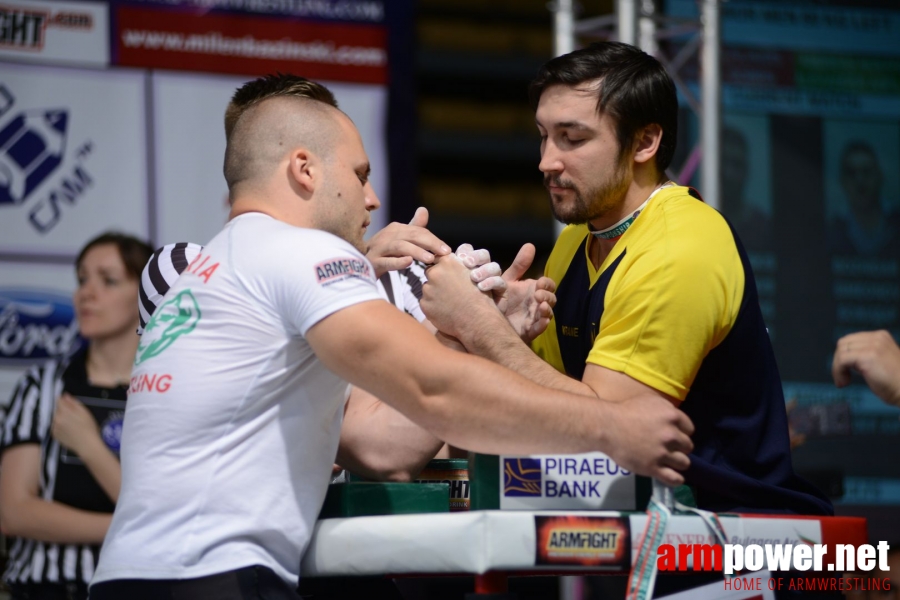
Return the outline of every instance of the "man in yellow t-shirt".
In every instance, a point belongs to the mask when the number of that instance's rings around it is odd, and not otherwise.
[[[610,42],[596,44],[547,62],[529,90],[541,139],[541,168],[556,219],[569,224],[558,239],[546,267],[546,275],[556,286],[558,299],[548,328],[532,342],[533,352],[512,333],[502,316],[473,308],[471,285],[438,266],[430,270],[423,303],[426,314],[441,331],[456,336],[469,351],[502,363],[545,385],[617,402],[645,393],[655,394],[680,407],[695,423],[694,448],[684,480],[694,488],[699,507],[719,511],[831,514],[832,507],[824,494],[793,474],[783,394],[775,358],[759,306],[753,274],[738,236],[720,213],[703,203],[696,192],[668,181],[665,171],[671,161],[676,140],[677,100],[674,84],[659,62],[633,46]],[[507,316],[534,286],[554,287],[544,279],[512,283],[504,301]]]

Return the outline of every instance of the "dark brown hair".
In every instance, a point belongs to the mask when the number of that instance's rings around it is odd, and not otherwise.
[[[618,42],[599,42],[553,59],[543,65],[529,87],[529,97],[532,107],[536,110],[542,93],[550,86],[559,85],[570,87],[597,81],[597,113],[605,112],[615,119],[620,156],[630,148],[638,131],[650,124],[658,124],[662,129],[663,134],[655,159],[657,168],[662,174],[672,161],[676,142],[678,101],[674,83],[659,61],[634,46]]]
[[[295,97],[316,100],[337,108],[337,102],[330,90],[320,84],[300,76],[289,74],[276,73],[267,75],[246,83],[236,90],[226,109],[224,119],[226,139],[229,139],[236,123],[242,114],[249,108],[268,98],[279,97]]]
[[[108,244],[116,246],[126,269],[129,278],[139,279],[143,270],[153,253],[153,248],[145,242],[133,236],[116,232],[106,232],[89,241],[81,250],[75,262],[76,271],[79,269],[87,252],[95,247]]]

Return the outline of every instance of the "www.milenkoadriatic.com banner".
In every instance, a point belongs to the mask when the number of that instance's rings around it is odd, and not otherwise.
[[[317,2],[240,0],[183,0],[179,2],[120,2],[114,10],[113,59],[115,65],[253,75],[278,71],[300,73],[310,78],[384,85],[387,80],[387,36],[382,2],[321,1]]]

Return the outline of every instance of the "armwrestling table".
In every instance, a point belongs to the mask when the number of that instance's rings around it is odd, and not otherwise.
[[[631,565],[635,559],[648,517],[642,512],[586,511],[485,511],[324,519],[318,521],[309,546],[301,562],[301,576],[408,575],[475,575],[475,594],[500,594],[506,592],[508,576],[516,575],[628,574],[624,567],[538,564],[536,517],[560,516],[573,517],[621,517],[631,538]],[[865,518],[852,517],[823,517],[720,514],[720,519],[729,543],[746,545],[756,543],[829,544],[868,544]],[[700,516],[672,515],[662,544],[714,544],[714,540]]]

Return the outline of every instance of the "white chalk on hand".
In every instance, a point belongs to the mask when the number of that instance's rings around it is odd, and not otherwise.
[[[503,292],[507,287],[507,282],[500,276],[493,276],[476,283],[476,285],[481,292]]]

